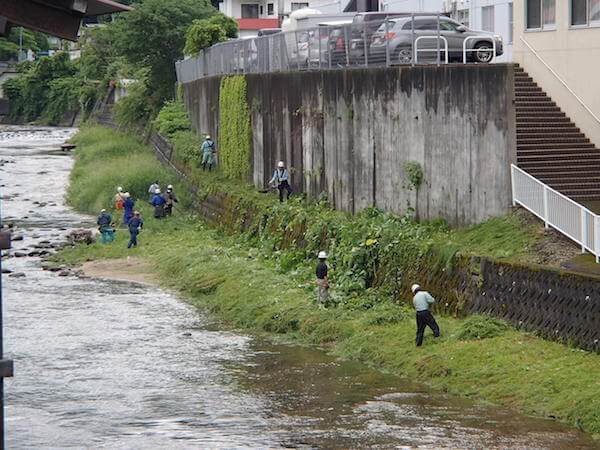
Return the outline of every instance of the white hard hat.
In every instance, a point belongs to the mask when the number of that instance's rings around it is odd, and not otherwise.
[[[421,288],[419,284],[413,284],[411,288],[411,291],[414,293],[412,294],[417,293],[415,292]]]
[[[155,189],[155,194],[160,194],[161,190],[160,192],[160,189]]]
[[[278,166],[278,167],[282,168],[286,166],[285,165],[283,161],[279,161]]]
[[[326,259],[327,257],[327,253],[324,251],[320,251],[318,254],[318,258],[321,259]]]
[[[210,135],[206,135],[206,138],[207,140],[212,138],[211,137]]]
[[[173,186],[172,185],[168,185],[167,188],[168,189],[173,189]]]
[[[130,193],[128,192],[126,192],[122,195],[127,198],[130,197]]]
[[[122,192],[123,190],[123,188],[119,186],[117,189],[118,192]]]
[[[106,212],[106,209],[101,209],[101,213],[102,213]]]

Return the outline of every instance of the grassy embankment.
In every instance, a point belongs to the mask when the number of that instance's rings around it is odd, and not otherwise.
[[[147,217],[145,230],[140,236],[141,247],[130,251],[125,248],[126,232],[119,232],[116,242],[109,246],[93,245],[67,249],[57,257],[61,262],[75,264],[86,260],[140,256],[151,262],[165,285],[181,291],[192,303],[209,310],[233,327],[277,334],[294,341],[322,346],[341,357],[355,359],[428,384],[437,389],[515,408],[527,413],[558,418],[600,437],[600,356],[541,339],[512,329],[500,322],[476,318],[438,317],[444,335],[435,342],[428,332],[423,348],[414,348],[414,320],[412,311],[403,305],[408,297],[405,289],[394,289],[388,265],[403,266],[401,259],[417,259],[433,246],[443,254],[454,254],[457,248],[468,253],[524,260],[537,238],[536,229],[523,225],[515,215],[495,220],[467,230],[452,231],[440,224],[420,224],[370,211],[354,219],[319,204],[309,205],[299,201],[283,206],[277,205],[272,196],[254,193],[249,188],[234,185],[215,174],[203,176],[196,173],[194,177],[204,192],[228,188],[255,209],[267,208],[268,214],[284,222],[267,219],[259,220],[261,226],[241,234],[226,234],[221,230],[210,228],[191,214],[179,213],[168,221],[156,222],[146,207],[141,208]],[[164,184],[170,182],[171,173],[159,166],[150,151],[133,138],[105,129],[87,128],[77,136],[77,158],[68,195],[70,203],[78,210],[93,213],[110,203],[115,187],[121,185],[143,199],[148,182],[157,177]],[[332,255],[334,285],[339,303],[338,308],[318,309],[314,303],[311,253],[325,243]],[[298,216],[308,216],[317,228],[304,224],[304,239],[287,242]],[[323,240],[323,228],[330,234]],[[376,271],[372,269],[375,251]]]

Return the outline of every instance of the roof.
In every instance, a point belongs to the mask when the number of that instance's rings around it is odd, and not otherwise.
[[[257,19],[242,18],[238,19],[239,30],[257,30],[269,28],[279,28],[279,19]]]
[[[132,11],[132,8],[113,0],[1,0],[0,13],[0,24],[5,24],[0,29],[0,34],[7,34],[11,25],[21,26],[46,33],[61,38],[72,40],[76,40],[81,22],[84,17],[95,16],[120,12]]]
[[[112,0],[88,0],[88,4],[87,9],[85,16],[94,16],[114,13],[119,12],[131,11],[133,8],[131,7]]]

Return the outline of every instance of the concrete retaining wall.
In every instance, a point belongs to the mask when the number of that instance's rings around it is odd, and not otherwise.
[[[325,191],[334,207],[351,212],[372,206],[402,214],[411,206],[421,219],[444,218],[454,225],[472,224],[506,212],[511,202],[509,165],[516,160],[513,96],[513,65],[463,66],[462,65],[320,71],[314,72],[246,75],[248,87],[247,97],[251,112],[253,133],[252,180],[258,188],[264,188],[278,159],[283,159],[292,169],[292,183],[295,191],[315,196]],[[219,76],[184,84],[184,97],[197,131],[218,135]],[[404,167],[407,161],[417,161],[424,170],[424,183],[417,193],[410,190]]]

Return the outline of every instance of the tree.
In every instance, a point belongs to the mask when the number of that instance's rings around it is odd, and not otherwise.
[[[237,21],[220,13],[206,19],[194,21],[186,33],[186,41],[184,51],[185,55],[197,55],[202,49],[207,48],[219,42],[225,41],[228,38],[233,38],[237,37],[238,29]]]
[[[185,42],[185,35],[188,28],[195,19],[203,19],[215,14],[215,10],[207,0],[146,0],[134,4],[134,10],[118,16],[109,27],[113,37],[113,41],[117,54],[122,56],[137,69],[149,68],[148,85],[154,109],[167,99],[173,98],[176,78],[174,63],[183,56],[182,52]]]

